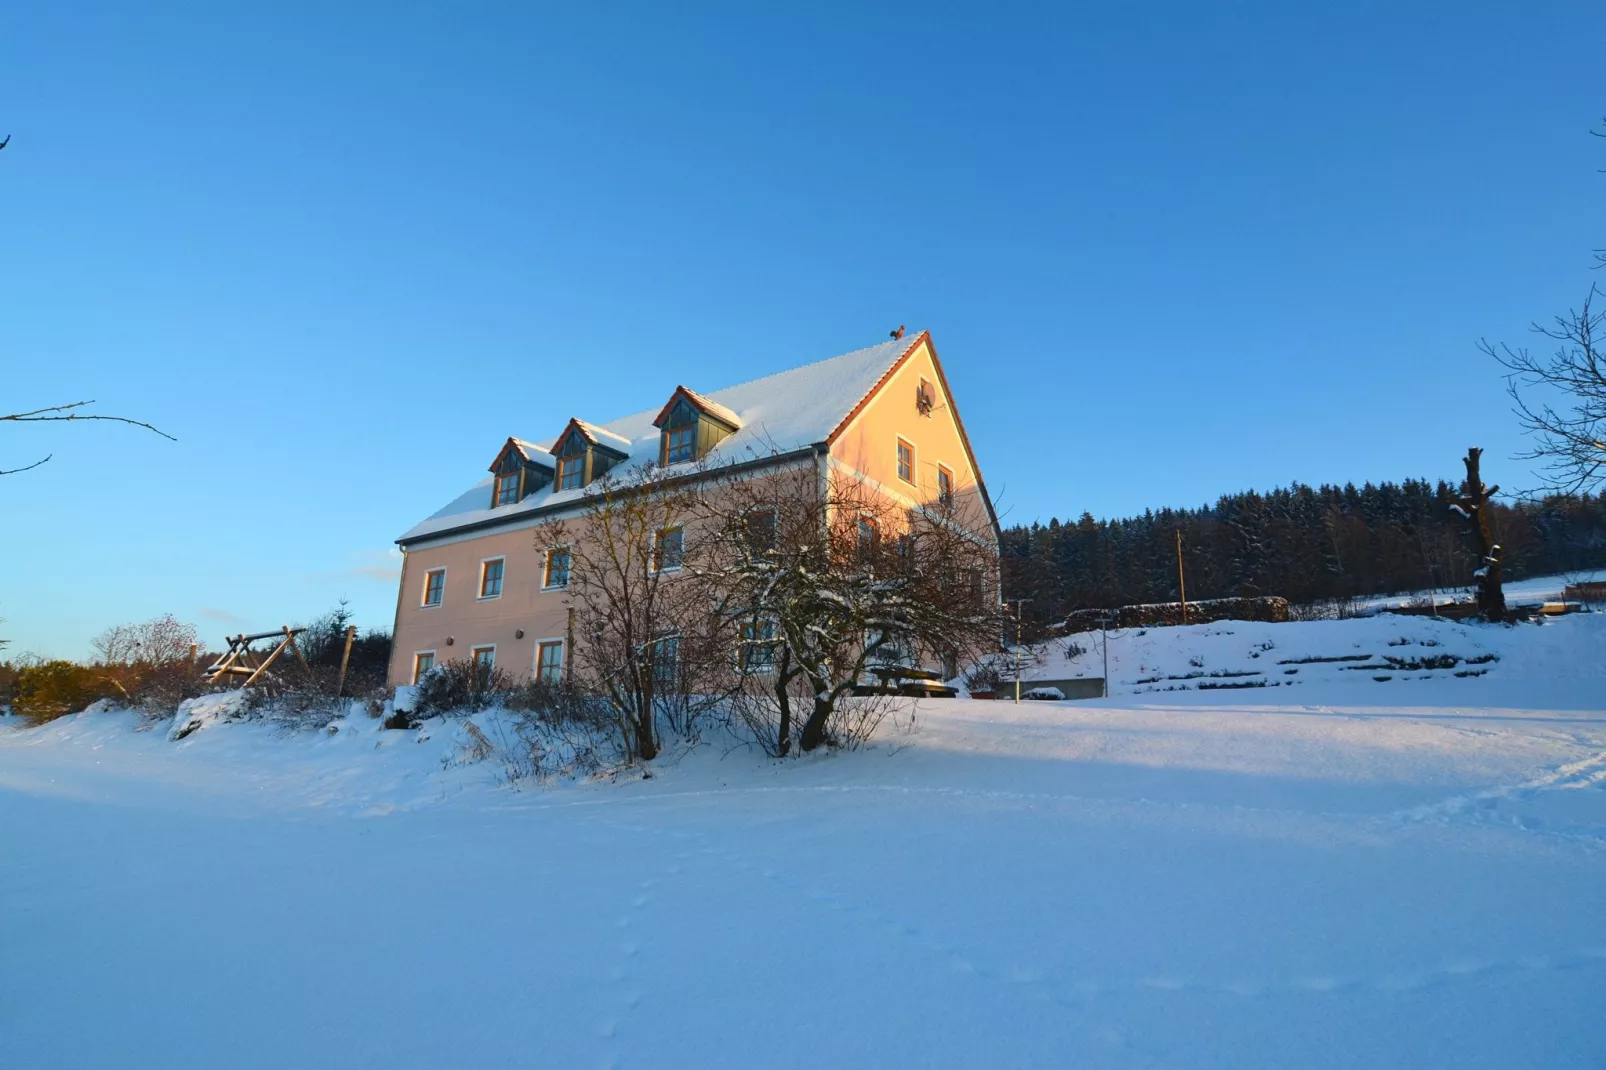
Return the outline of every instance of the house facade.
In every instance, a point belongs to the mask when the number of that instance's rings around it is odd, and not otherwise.
[[[684,385],[668,386],[655,407],[605,424],[572,417],[553,437],[537,441],[508,437],[493,454],[488,476],[397,539],[403,558],[388,683],[409,685],[432,666],[452,659],[496,666],[516,678],[562,679],[573,643],[569,602],[570,550],[538,545],[536,532],[549,521],[581,515],[598,479],[650,465],[653,479],[693,472],[723,472],[723,478],[756,478],[785,466],[809,463],[860,478],[899,507],[910,508],[948,497],[986,518],[989,530],[976,533],[997,549],[997,519],[929,333],[921,332],[725,389],[703,392]]]

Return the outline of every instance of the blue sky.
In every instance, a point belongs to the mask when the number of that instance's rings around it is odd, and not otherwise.
[[[1588,136],[1606,110],[1599,78],[1606,5],[1268,5],[850,6],[759,13],[747,6],[279,5],[250,14],[202,5],[8,7],[0,16],[0,135],[14,135],[0,162],[0,412],[95,397],[101,410],[154,421],[178,442],[110,424],[0,429],[0,469],[54,455],[41,469],[0,479],[0,632],[20,651],[77,656],[103,626],[174,611],[208,637],[310,617],[347,596],[365,624],[389,625],[395,604],[392,538],[481,475],[506,434],[545,438],[572,415],[605,420],[657,404],[679,382],[708,390],[878,341],[899,322],[932,330],[980,460],[1009,522],[1203,503],[1226,491],[1286,483],[1454,476],[1466,445],[1485,445],[1492,479],[1511,486],[1529,479],[1495,367],[1474,348],[1479,337],[1522,340],[1527,324],[1581,300],[1592,246],[1606,244],[1606,143]]]

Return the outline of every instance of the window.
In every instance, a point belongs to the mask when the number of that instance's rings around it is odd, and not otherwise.
[[[771,619],[760,619],[746,623],[742,629],[742,643],[738,656],[738,666],[741,671],[749,673],[768,673],[773,671],[778,647],[776,639],[776,622]]]
[[[746,550],[750,557],[760,557],[773,553],[776,546],[777,510],[769,508],[749,510],[743,517],[743,533]]]
[[[696,422],[691,425],[669,429],[664,436],[664,464],[672,464],[694,460],[696,453]]]
[[[938,498],[943,505],[951,504],[953,499],[953,480],[952,473],[945,467],[938,465],[937,470]]]
[[[862,516],[858,519],[857,528],[857,544],[858,552],[861,558],[867,558],[873,555],[879,542],[879,527],[874,519],[866,516]]]
[[[471,657],[479,687],[483,688],[489,685],[494,668],[495,658],[495,644],[473,647]]]
[[[561,682],[564,644],[562,640],[541,641],[537,644],[536,665],[536,676],[543,683],[554,684]]]
[[[900,438],[897,442],[897,467],[899,479],[907,483],[915,484],[915,470],[914,449],[912,445]]]
[[[563,588],[568,585],[571,565],[571,554],[568,547],[556,547],[549,550],[546,557],[543,580],[543,587],[548,589]]]
[[[416,685],[434,666],[435,656],[434,651],[427,651],[415,654],[414,663],[414,669],[411,682]]]
[[[427,571],[422,604],[427,607],[442,605],[444,593],[444,584],[446,573],[444,568]]]
[[[482,567],[479,598],[484,599],[492,599],[500,597],[502,591],[505,560],[501,558],[482,561]]]
[[[575,489],[583,486],[585,456],[581,455],[560,458],[558,462],[557,485],[559,490]]]
[[[520,498],[521,473],[516,472],[512,474],[499,475],[496,480],[495,505],[499,506],[516,503]]]
[[[652,572],[664,572],[678,570],[683,564],[683,529],[678,526],[659,529],[654,535],[652,557]]]
[[[652,666],[653,682],[656,687],[671,688],[675,685],[680,637],[676,634],[656,639],[652,645]]]

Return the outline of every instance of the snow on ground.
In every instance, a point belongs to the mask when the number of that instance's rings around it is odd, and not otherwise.
[[[1545,619],[1540,624],[1511,628],[1452,622],[1438,618],[1384,614],[1360,619],[1287,623],[1228,621],[1168,628],[1129,628],[1108,632],[1109,694],[1116,696],[1182,691],[1233,692],[1250,689],[1295,690],[1290,702],[1312,689],[1351,684],[1374,690],[1382,686],[1390,694],[1365,697],[1366,702],[1411,703],[1424,681],[1457,681],[1446,694],[1463,695],[1471,702],[1549,703],[1552,681],[1571,681],[1601,658],[1600,646],[1580,641],[1580,636],[1595,636],[1600,614]],[[1104,676],[1104,632],[1082,632],[1035,647],[1035,662],[1022,665],[1024,681]]]
[[[459,763],[460,725],[387,733],[363,716],[294,738],[261,724],[213,724],[174,744],[119,713],[84,714],[34,730],[0,730],[0,1067],[870,1066],[949,1067],[1600,1067],[1606,1054],[1606,614],[1513,629],[1471,627],[1436,649],[1500,651],[1489,676],[1373,683],[1358,671],[1285,688],[1147,693],[1083,703],[920,702],[914,733],[894,730],[869,750],[782,763],[706,746],[657,764],[653,778],[512,791],[494,761]],[[1273,626],[1274,651],[1330,647],[1376,639],[1357,622]]]
[[[1528,605],[1562,600],[1565,588],[1571,584],[1583,582],[1606,582],[1606,570],[1598,570],[1533,577],[1518,581],[1506,581],[1502,586],[1508,605]],[[1441,605],[1450,601],[1473,601],[1475,596],[1471,587],[1426,590],[1410,593],[1373,596],[1356,600],[1359,607],[1379,608],[1407,605],[1415,601],[1425,602],[1431,597]]]

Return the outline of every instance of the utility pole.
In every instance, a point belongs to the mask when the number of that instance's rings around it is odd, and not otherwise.
[[[1109,691],[1108,678],[1109,674],[1108,663],[1108,630],[1110,622],[1110,616],[1106,615],[1101,620],[1103,666],[1102,689],[1102,697],[1109,697]]]
[[[1182,550],[1182,534],[1179,526],[1175,532],[1175,537],[1179,583],[1179,594],[1181,605],[1181,621],[1182,625],[1187,625],[1187,605]]]
[[[1017,599],[1013,601],[1016,607],[1017,625],[1017,636],[1015,653],[1016,657],[1015,672],[1015,694],[1014,701],[1018,704],[1021,697],[1021,649],[1022,627],[1022,606],[1032,600],[1028,599]]]

